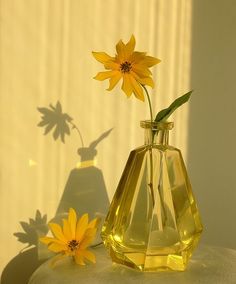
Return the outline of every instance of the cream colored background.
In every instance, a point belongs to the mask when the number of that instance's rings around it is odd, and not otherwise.
[[[163,62],[152,69],[156,85],[152,97],[155,112],[166,106],[175,98],[194,87],[196,93],[188,106],[185,106],[173,116],[175,128],[172,133],[171,143],[181,149],[185,159],[189,163],[196,197],[201,203],[200,208],[203,213],[206,235],[205,240],[216,245],[234,246],[235,234],[234,218],[235,214],[235,182],[233,178],[233,159],[235,143],[235,128],[233,122],[233,115],[235,108],[232,61],[235,63],[235,21],[232,27],[228,21],[228,11],[232,17],[235,6],[234,1],[224,1],[225,11],[221,14],[220,1],[216,1],[216,11],[202,1],[180,0],[67,0],[0,0],[0,119],[1,129],[0,152],[0,265],[2,269],[24,246],[16,240],[12,233],[22,231],[19,221],[27,221],[29,217],[34,217],[36,209],[47,215],[49,219],[53,217],[69,174],[79,161],[77,150],[81,145],[77,133],[72,131],[65,144],[53,140],[51,133],[45,136],[42,129],[37,127],[40,115],[36,108],[60,101],[64,111],[72,116],[80,129],[87,145],[105,131],[113,127],[113,132],[98,146],[97,165],[103,173],[109,197],[112,198],[130,150],[142,143],[143,134],[139,126],[139,120],[149,117],[147,106],[133,97],[129,99],[117,88],[111,92],[106,91],[108,82],[99,82],[91,79],[103,67],[91,57],[91,51],[105,51],[112,55],[115,51],[115,45],[120,38],[127,42],[133,32],[137,42],[136,49],[160,58]],[[221,37],[226,37],[228,49],[224,47]],[[222,112],[224,102],[228,102],[226,112]],[[232,141],[229,149],[225,139]],[[223,229],[228,233],[215,235]],[[216,211],[220,220],[213,217]],[[218,160],[218,151],[222,152]],[[213,170],[217,162],[217,171]],[[230,207],[225,204],[230,200]],[[221,128],[216,127],[220,121]],[[191,113],[187,112],[190,105]],[[222,137],[222,132],[227,135]]]

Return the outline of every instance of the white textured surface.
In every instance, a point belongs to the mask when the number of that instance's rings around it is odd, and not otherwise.
[[[236,284],[236,251],[229,249],[217,247],[204,246],[200,246],[195,252],[186,271],[184,272],[171,272],[144,273],[133,270],[120,265],[112,264],[104,248],[100,247],[94,250],[97,257],[97,263],[94,265],[88,265],[83,267],[73,264],[68,258],[60,262],[52,269],[47,262],[40,266],[31,277],[29,284],[67,284],[90,283],[94,284],[99,283],[125,284],[134,283],[139,284],[146,283],[150,284],[154,283],[177,284],[201,284],[205,283],[210,284]]]

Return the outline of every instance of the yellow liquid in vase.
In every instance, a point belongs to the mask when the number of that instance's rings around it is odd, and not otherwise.
[[[166,143],[154,144],[145,143],[147,144],[131,152],[119,184],[110,207],[110,209],[102,229],[102,238],[111,255],[113,261],[119,263],[144,271],[151,271],[164,270],[168,269],[181,271],[185,270],[188,260],[197,244],[202,231],[202,227],[197,206],[195,201],[181,154],[179,150],[170,146]],[[166,137],[162,134],[162,141],[167,142]]]

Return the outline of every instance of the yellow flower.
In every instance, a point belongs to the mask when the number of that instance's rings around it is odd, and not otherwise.
[[[57,224],[53,223],[49,223],[49,227],[54,237],[44,237],[40,238],[40,241],[48,245],[48,249],[56,253],[60,253],[61,257],[66,256],[72,256],[77,264],[85,265],[84,260],[88,260],[94,263],[96,262],[95,256],[92,252],[87,249],[96,236],[97,228],[99,222],[97,218],[92,220],[91,222],[88,222],[88,214],[84,214],[77,222],[77,217],[76,213],[74,209],[70,208],[69,211],[68,219],[63,219],[63,225],[62,227]]]
[[[144,101],[144,97],[142,85],[147,85],[153,88],[154,87],[154,83],[151,77],[152,74],[149,68],[156,64],[160,62],[160,60],[156,58],[146,55],[146,52],[140,52],[134,51],[135,45],[135,37],[132,35],[128,43],[124,44],[122,40],[119,41],[116,46],[117,55],[113,58],[104,52],[92,52],[92,53],[96,60],[104,64],[104,68],[111,71],[100,72],[93,78],[102,81],[109,78],[110,84],[108,90],[112,90],[117,83],[123,78],[122,89],[129,98],[132,93],[140,100]]]

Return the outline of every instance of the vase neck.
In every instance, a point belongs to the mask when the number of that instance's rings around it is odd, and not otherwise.
[[[152,133],[151,129],[145,129],[144,142],[145,145],[156,144],[168,145],[169,143],[169,131],[167,130],[158,130]]]
[[[156,123],[156,122],[151,123],[150,121],[141,121],[141,127],[145,129],[144,140],[145,145],[158,144],[164,145],[168,145],[169,141],[169,129],[170,131],[173,127],[173,122],[160,122]]]

